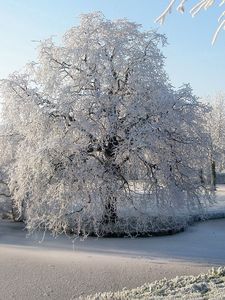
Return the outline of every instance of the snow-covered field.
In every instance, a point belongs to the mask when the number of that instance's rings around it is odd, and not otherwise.
[[[225,219],[212,220],[191,226],[187,231],[173,236],[132,239],[121,238],[117,239],[103,239],[97,240],[93,238],[73,243],[65,237],[60,237],[56,240],[47,235],[41,244],[34,237],[27,239],[20,223],[15,224],[8,221],[1,221],[0,228],[0,299],[76,299],[80,296],[84,296],[100,292],[121,290],[124,286],[130,289],[142,285],[147,282],[152,282],[166,277],[171,278],[182,275],[192,275],[207,271],[211,267],[225,264]]]
[[[177,277],[171,280],[163,279],[150,284],[146,284],[138,288],[130,290],[124,289],[119,292],[113,292],[98,294],[91,296],[86,297],[86,299],[93,300],[102,300],[106,299],[121,300],[129,299],[156,300],[164,299],[168,300],[179,299],[185,300],[196,299],[202,300],[209,299],[214,300],[225,299],[224,292],[225,294],[225,268],[221,268],[215,269],[213,268],[205,274],[201,274],[197,276],[185,276]]]
[[[22,223],[15,223],[4,220],[0,221],[0,300],[19,299],[23,300],[38,299],[76,299],[97,293],[122,290],[124,288],[133,289],[146,283],[150,283],[164,278],[171,279],[177,276],[186,275],[196,275],[211,268],[225,265],[225,219],[220,219],[196,223],[184,232],[171,236],[132,239],[126,238],[105,238],[101,239],[89,238],[84,241],[71,241],[68,237],[62,236],[54,240],[48,233],[41,244],[42,235],[38,235],[27,238]],[[158,286],[160,293],[164,290],[163,298],[167,294],[174,298],[172,287],[176,290],[179,296],[184,296],[185,291],[189,293],[205,287],[213,287],[213,291],[207,294],[219,300],[218,293],[215,297],[215,292],[224,289],[223,277],[222,272],[220,278],[214,278],[207,276],[176,279],[172,281],[161,281],[156,284],[146,285],[136,290],[114,294],[106,299],[132,299],[138,291],[140,298],[151,290],[153,299],[157,299],[155,294]],[[219,212],[224,211],[224,202],[225,197],[224,188],[220,187],[217,193],[219,204],[210,211]],[[147,299],[151,299],[149,293]],[[123,294],[127,298],[122,298]],[[183,285],[187,286],[182,289]]]

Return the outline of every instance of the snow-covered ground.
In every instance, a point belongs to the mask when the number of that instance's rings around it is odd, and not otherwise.
[[[86,297],[86,299],[91,300],[104,300],[108,299],[119,300],[135,299],[144,300],[175,300],[173,299],[188,300],[192,299],[195,300],[200,299],[204,300],[208,299],[213,300],[225,299],[224,292],[225,294],[225,268],[220,267],[216,269],[214,267],[205,274],[201,274],[197,276],[185,276],[177,277],[171,280],[165,279],[148,284],[144,284],[144,285],[138,288],[130,290],[124,289],[122,291],[116,292],[101,293]]]
[[[212,217],[214,216],[218,216],[225,217],[225,185],[217,185],[216,196],[216,203],[209,208],[209,213]]]
[[[196,275],[201,272],[205,272],[213,266],[225,265],[225,219],[195,223],[184,232],[171,236],[132,239],[126,238],[105,238],[101,239],[89,238],[84,241],[71,241],[68,237],[62,236],[54,239],[47,233],[44,240],[41,244],[42,234],[26,238],[26,233],[23,229],[23,224],[4,220],[0,221],[0,300],[20,299],[24,300],[29,299],[77,299],[81,296],[103,292],[121,290],[125,287],[131,289],[156,280],[161,280],[165,277],[169,279],[183,275]],[[217,194],[220,203],[211,210],[222,212],[225,207],[225,197],[224,188],[219,187]],[[158,285],[163,284],[170,287],[176,284],[173,282],[161,281]],[[196,279],[185,279],[191,290],[190,281],[195,284]],[[181,279],[180,284],[184,284],[185,280]],[[137,290],[143,293],[143,287]],[[155,284],[150,288],[154,291]],[[129,295],[128,299],[133,299]],[[220,287],[223,288],[223,282]],[[201,284],[199,280],[197,284]]]
[[[142,285],[146,282],[152,282],[166,277],[171,278],[182,275],[192,275],[207,271],[211,266],[225,265],[225,219],[212,220],[196,224],[190,227],[187,231],[173,236],[131,239],[122,238],[114,239],[97,239],[91,238],[83,241],[77,241],[73,243],[65,237],[54,239],[47,234],[43,243],[39,243],[40,236],[27,239],[21,223],[16,224],[8,221],[1,221],[0,226],[0,299],[24,299],[75,299],[79,297],[99,292],[120,290],[124,287],[133,288]]]

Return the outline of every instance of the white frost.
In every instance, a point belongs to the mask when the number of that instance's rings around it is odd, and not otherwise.
[[[163,279],[150,284],[145,284],[142,286],[135,289],[130,290],[124,289],[122,291],[105,293],[100,293],[93,296],[89,296],[84,299],[91,300],[103,300],[107,299],[120,300],[130,299],[155,300],[164,299],[168,300],[179,299],[187,299],[185,300],[194,299],[208,299],[215,300],[224,299],[225,287],[225,268],[219,267],[218,269],[214,269],[214,268],[205,274],[201,274],[197,276],[185,276],[177,277],[171,280]]]

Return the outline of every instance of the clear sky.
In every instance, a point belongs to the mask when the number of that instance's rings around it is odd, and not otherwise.
[[[198,15],[193,20],[187,12],[184,16],[179,15],[175,10],[167,19],[164,25],[160,26],[153,22],[166,6],[169,0],[0,0],[0,78],[5,77],[10,73],[21,68],[25,63],[35,59],[37,53],[35,49],[36,45],[32,40],[41,40],[53,35],[60,38],[67,29],[79,22],[79,14],[96,11],[102,11],[107,19],[125,18],[143,25],[144,29],[158,28],[158,32],[165,33],[168,39],[169,45],[163,49],[164,54],[167,58],[166,63],[166,68],[172,83],[176,88],[184,83],[190,83],[196,94],[202,97],[213,94],[217,91],[225,91],[225,32],[221,32],[215,45],[211,47],[211,42],[212,36],[217,26],[217,20],[220,10],[216,8],[211,9]],[[196,1],[189,0],[190,4]]]

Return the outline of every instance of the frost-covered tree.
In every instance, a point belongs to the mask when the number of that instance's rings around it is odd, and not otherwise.
[[[183,14],[185,11],[186,2],[190,2],[191,1],[183,0],[170,0],[166,8],[162,13],[156,20],[157,23],[163,24],[168,14],[171,13],[172,9],[176,6],[177,7],[177,11]],[[206,10],[213,6],[217,6],[221,7],[225,4],[224,0],[219,1],[211,0],[199,0],[194,2],[196,3],[191,7],[190,12],[191,16],[193,17],[201,11]],[[225,10],[223,10],[218,18],[218,23],[219,23],[218,27],[213,35],[212,44],[214,44],[220,31],[225,28]]]
[[[212,110],[210,112],[207,116],[207,122],[208,130],[210,135],[211,163],[215,165],[217,172],[221,172],[225,167],[225,97],[224,93],[218,93],[213,97],[209,98],[208,100],[212,106]]]
[[[2,216],[2,218],[6,217],[11,217],[13,212],[12,209],[12,205],[11,198],[10,196],[8,187],[6,181],[4,177],[4,174],[0,173],[0,219]]]
[[[10,137],[5,142],[13,145],[11,152],[9,145],[6,155],[12,158],[9,173],[9,187],[18,211],[25,216],[27,227],[31,231],[43,227],[57,233],[71,229],[77,234],[102,233],[120,229],[127,233],[148,230],[153,216],[171,216],[179,208],[192,210],[200,207],[205,188],[199,176],[199,171],[207,156],[207,135],[204,130],[204,115],[207,107],[197,101],[188,85],[176,91],[170,85],[164,69],[164,58],[158,46],[166,44],[165,37],[153,31],[142,31],[140,26],[126,20],[109,21],[100,13],[82,15],[80,25],[73,27],[65,33],[62,45],[57,45],[50,39],[40,43],[38,61],[28,65],[22,74],[17,72],[2,82],[3,116],[6,127],[5,131]]]

